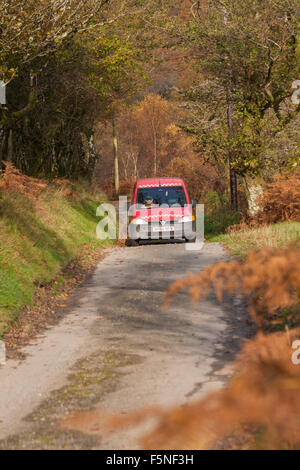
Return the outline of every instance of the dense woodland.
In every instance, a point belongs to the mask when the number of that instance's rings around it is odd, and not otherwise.
[[[170,410],[146,409],[144,419],[154,418],[158,426],[144,438],[142,444],[146,449],[300,449],[300,364],[291,361],[293,351],[300,343],[300,266],[299,262],[300,212],[300,1],[293,0],[0,0],[0,259],[0,336],[13,351],[55,318],[53,303],[63,308],[70,292],[69,283],[75,286],[95,264],[104,246],[102,240],[95,240],[96,212],[100,201],[130,193],[136,178],[159,176],[183,176],[191,195],[205,204],[205,237],[208,242],[224,243],[234,258],[202,269],[206,262],[199,263],[200,272],[176,281],[166,293],[166,304],[172,302],[179,291],[186,289],[197,303],[214,292],[220,303],[225,299],[229,315],[227,334],[242,339],[240,311],[246,304],[259,335],[246,341],[232,368],[230,356],[225,357],[222,378],[234,372],[231,382],[220,391]],[[73,416],[80,432],[103,429],[104,413],[100,412],[96,411]],[[113,423],[142,425],[143,411],[131,415],[125,413]],[[48,430],[38,441],[38,446],[51,447]],[[227,294],[237,298],[234,309],[227,301]],[[129,288],[128,303],[139,304]],[[55,422],[64,409],[58,401]],[[135,253],[143,258],[142,245]],[[158,269],[154,261],[149,269]],[[218,364],[223,350],[218,350]]]
[[[299,7],[298,0],[252,0],[211,0],[192,2],[188,0],[165,1],[103,0],[35,0],[12,2],[0,0],[0,43],[1,47],[0,78],[6,85],[6,104],[1,105],[0,142],[0,162],[8,161],[27,175],[52,179],[58,177],[94,179],[112,193],[128,190],[135,178],[155,175],[184,176],[195,196],[203,199],[210,190],[222,195],[231,193],[231,204],[235,210],[252,181],[267,181],[275,174],[284,171],[293,171],[299,162],[299,110],[296,81],[300,78]]]

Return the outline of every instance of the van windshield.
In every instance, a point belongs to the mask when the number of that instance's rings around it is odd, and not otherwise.
[[[187,202],[183,186],[170,186],[168,187],[139,188],[137,192],[137,199],[136,201],[137,205],[145,206],[146,207],[154,205],[162,205],[162,204],[170,206],[178,205],[184,207]]]

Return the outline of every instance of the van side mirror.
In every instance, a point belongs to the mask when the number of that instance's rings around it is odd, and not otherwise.
[[[191,198],[191,203],[193,208],[195,208],[197,206],[198,202],[198,200],[194,198],[192,200]]]

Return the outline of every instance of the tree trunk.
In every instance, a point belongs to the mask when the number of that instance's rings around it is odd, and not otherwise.
[[[157,173],[157,140],[156,133],[154,133],[154,177],[156,177]]]
[[[137,163],[137,158],[134,158],[134,179],[137,180],[138,178]]]
[[[90,136],[88,144],[89,154],[88,172],[88,176],[91,181],[92,178],[94,173],[95,167],[97,163],[98,159],[98,155],[95,148],[94,137],[94,132],[92,132]]]
[[[1,166],[3,158],[4,151],[5,147],[6,139],[5,129],[0,127],[0,169],[1,171]]]
[[[154,160],[153,165],[153,176],[156,177],[157,173],[157,135],[154,121],[153,122],[153,118],[152,121],[153,141],[153,158]]]
[[[232,170],[233,152],[230,148],[228,159],[229,163],[230,183],[231,204],[231,208],[235,211],[238,211],[238,205],[237,182],[237,176],[233,169]],[[233,131],[233,117],[234,113],[232,95],[231,82],[228,87],[227,94],[227,105],[228,131],[229,137],[232,137]]]
[[[112,124],[113,126],[113,143],[114,163],[114,175],[115,193],[117,197],[119,194],[119,169],[118,150],[117,131],[116,120],[115,111],[113,114]]]
[[[13,130],[11,129],[9,130],[8,141],[7,158],[7,160],[8,162],[13,163]]]

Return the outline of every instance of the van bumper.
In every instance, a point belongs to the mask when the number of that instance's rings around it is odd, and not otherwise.
[[[158,222],[153,223],[148,223],[137,225],[130,224],[128,228],[128,238],[136,241],[141,240],[166,240],[179,239],[194,240],[196,237],[195,226],[195,222],[172,222],[164,224]]]

